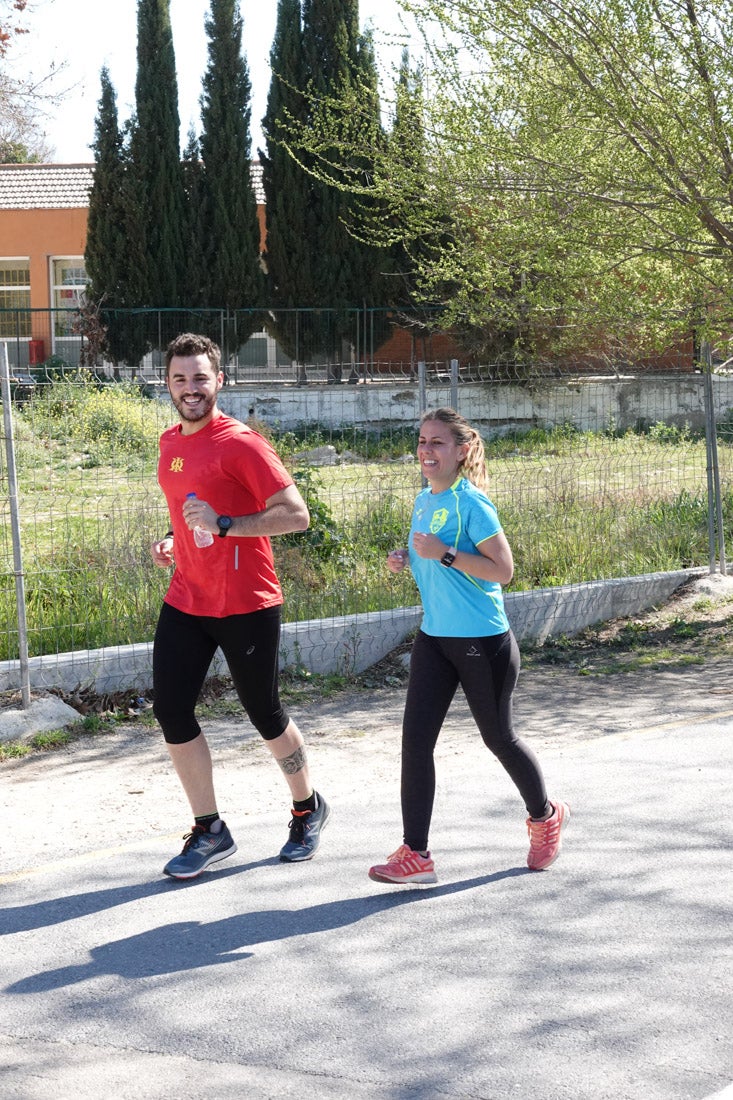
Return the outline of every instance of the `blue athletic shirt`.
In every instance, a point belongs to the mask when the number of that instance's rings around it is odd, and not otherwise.
[[[412,548],[413,532],[434,533],[448,546],[467,553],[478,554],[477,546],[502,530],[495,507],[485,494],[465,478],[460,477],[445,491],[434,495],[429,486],[420,492],[415,500],[410,531],[409,550],[410,565],[421,596],[424,614],[422,629],[425,634],[441,637],[483,637],[506,632],[509,628],[500,584],[476,578],[460,571],[456,565],[445,567],[439,561],[420,558]]]

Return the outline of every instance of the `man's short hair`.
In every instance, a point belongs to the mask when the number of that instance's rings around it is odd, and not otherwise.
[[[174,356],[185,357],[199,355],[207,355],[214,370],[217,374],[221,368],[221,352],[219,346],[205,335],[190,333],[183,333],[172,340],[167,347],[165,358],[166,377],[167,377],[171,361]]]

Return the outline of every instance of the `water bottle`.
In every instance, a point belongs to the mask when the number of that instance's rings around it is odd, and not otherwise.
[[[204,528],[197,526],[193,528],[193,534],[195,545],[200,548],[208,547],[214,543],[214,538],[213,534]],[[191,492],[187,494],[186,499],[196,499],[196,492]]]

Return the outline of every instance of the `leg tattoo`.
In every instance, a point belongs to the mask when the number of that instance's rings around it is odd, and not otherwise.
[[[307,763],[306,758],[305,747],[301,746],[288,756],[278,759],[278,764],[285,775],[294,775],[301,771],[305,768]]]

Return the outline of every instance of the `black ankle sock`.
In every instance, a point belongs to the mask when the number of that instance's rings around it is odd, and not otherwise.
[[[208,832],[212,832],[212,826],[216,821],[220,820],[218,812],[209,815],[199,816],[195,817],[195,823],[203,827]]]
[[[317,793],[314,791],[308,799],[301,801],[293,800],[293,809],[299,813],[312,812],[317,808]]]

